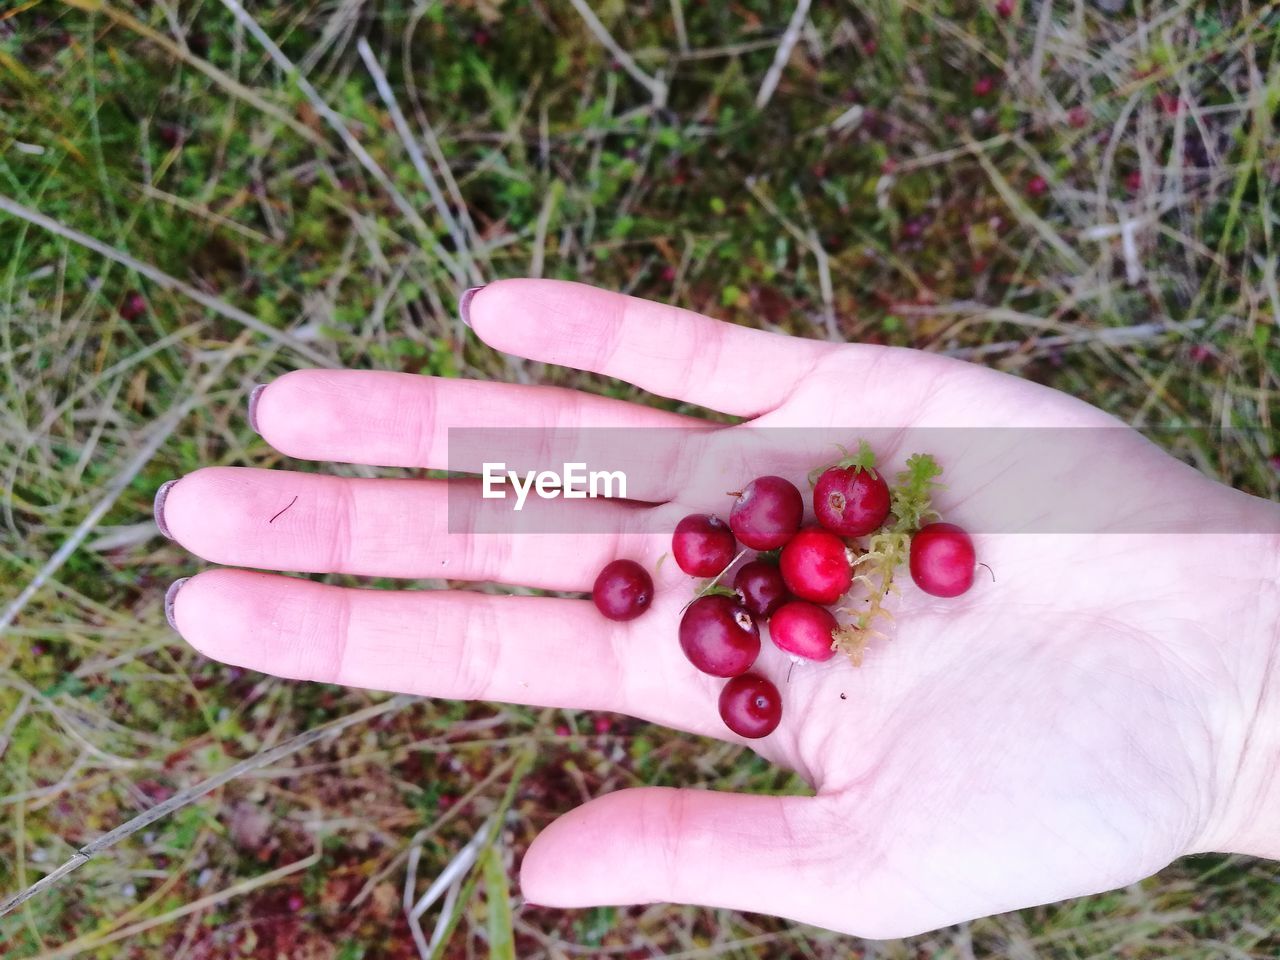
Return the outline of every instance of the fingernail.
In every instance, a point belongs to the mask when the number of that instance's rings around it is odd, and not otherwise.
[[[159,530],[165,538],[172,540],[174,538],[167,525],[164,514],[165,503],[172,488],[178,481],[170,480],[161,485],[155,495],[153,506],[154,519]]]
[[[471,302],[479,291],[483,289],[483,285],[469,288],[463,292],[459,299],[458,308],[460,319],[468,328],[472,327],[469,314]]]
[[[247,416],[249,424],[255,433],[261,434],[257,419],[257,407],[261,396],[267,387],[267,384],[261,384],[254,387],[249,396]]]
[[[167,590],[164,600],[164,610],[166,618],[170,626],[176,631],[178,630],[174,614],[174,607],[177,594],[182,587],[191,577],[185,577],[177,580],[172,583]]]

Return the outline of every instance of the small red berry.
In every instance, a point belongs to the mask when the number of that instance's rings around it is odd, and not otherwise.
[[[890,511],[890,493],[886,482],[880,473],[872,468],[853,466],[833,466],[823,472],[814,487],[813,503],[816,519],[826,528],[844,537],[859,537],[873,532],[882,525]]]
[[[782,605],[774,614],[769,623],[770,637],[778,648],[794,656],[819,661],[830,659],[835,653],[832,647],[833,633],[839,626],[838,621],[826,608],[806,601],[792,601]]]
[[[1090,117],[1089,111],[1083,106],[1078,105],[1071,108],[1068,112],[1068,123],[1074,128],[1079,129],[1084,127],[1088,124]]]
[[[802,521],[804,506],[800,491],[785,478],[774,476],[764,476],[751,481],[738,495],[731,510],[729,524],[738,541],[754,550],[771,550],[782,546],[794,536]]]
[[[613,725],[612,721],[609,717],[601,715],[594,718],[593,723],[593,727],[596,733],[601,735],[610,733],[613,729]]]
[[[685,517],[677,524],[672,539],[672,551],[677,564],[684,573],[698,577],[713,577],[719,575],[732,561],[736,552],[736,543],[732,530],[718,517],[706,514],[694,514]]]
[[[570,728],[565,724],[560,724],[555,727],[555,735],[559,737],[566,737],[570,736]]]
[[[1202,364],[1211,359],[1213,355],[1211,349],[1205,345],[1197,343],[1191,346],[1189,353],[1190,359],[1197,364]]]
[[[1126,188],[1132,193],[1137,193],[1142,188],[1142,177],[1140,172],[1134,171],[1127,175],[1125,181]]]
[[[951,523],[935,522],[922,527],[911,539],[909,565],[912,579],[925,592],[938,597],[954,597],[964,593],[973,585],[975,567],[975,552],[972,540],[962,528]]]
[[[776,686],[766,678],[754,673],[749,673],[731,679],[721,691],[718,704],[720,715],[731,731],[745,738],[757,739],[767,736],[777,728],[782,714],[781,698]]]
[[[718,677],[730,677],[742,674],[749,670],[759,654],[760,642],[758,627],[747,610],[731,598],[721,595],[708,595],[693,601],[685,612],[679,627],[679,639],[682,650],[691,663],[702,672]]]
[[[647,610],[653,599],[654,587],[652,579],[646,570],[633,560],[621,559],[610,562],[602,569],[595,582],[592,593],[592,598],[598,610],[607,618],[617,621],[625,621],[633,619]]]
[[[766,619],[790,597],[778,565],[762,560],[754,560],[742,566],[736,575],[733,586],[743,605],[754,617]]]
[[[1015,9],[1015,5],[1014,0],[999,0],[995,6],[995,10],[998,16],[1002,18],[1007,19],[1011,17]]]
[[[136,290],[130,290],[125,295],[118,309],[118,313],[124,321],[132,322],[142,317],[147,312],[147,303],[141,293]]]
[[[1037,175],[1029,179],[1027,186],[1027,191],[1030,196],[1035,197],[1043,196],[1048,191],[1048,183],[1044,177]]]
[[[785,584],[796,597],[821,604],[834,604],[847,592],[852,583],[852,570],[844,542],[834,534],[822,528],[810,527],[799,532],[784,548],[780,557],[780,567]]]
[[[995,89],[996,85],[996,81],[994,77],[990,75],[984,75],[976,80],[973,85],[973,92],[975,96],[984,97],[990,95]]]

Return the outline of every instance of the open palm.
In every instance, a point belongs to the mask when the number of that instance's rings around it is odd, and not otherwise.
[[[783,689],[783,724],[753,748],[812,782],[816,796],[780,798],[652,788],[617,791],[565,815],[536,840],[521,868],[525,897],[540,905],[579,906],[668,900],[768,912],[870,937],[898,936],[1004,910],[1112,888],[1146,876],[1185,852],[1220,848],[1237,800],[1231,786],[1257,702],[1247,674],[1261,611],[1239,601],[1267,572],[1250,539],[1229,532],[1277,524],[1273,508],[1206,480],[1090,406],[1046,388],[961,362],[911,351],[785,338],[575,284],[514,280],[488,285],[469,304],[475,332],[497,350],[624,379],[650,392],[746,419],[699,447],[699,462],[734,463],[736,439],[778,427],[779,445],[757,444],[750,474],[783,473],[802,486],[807,469],[833,457],[829,446],[796,453],[798,430],[830,431],[850,442],[869,435],[889,471],[917,448],[935,454],[948,471],[938,506],[974,531],[981,559],[997,573],[957,600],[935,600],[904,583],[892,626],[856,670],[843,658],[795,667],[767,642],[757,668]],[[732,739],[715,712],[720,681],[697,673],[680,652],[675,629],[694,584],[663,557],[674,525],[686,512],[727,510],[718,468],[671,461],[648,473],[632,503],[589,501],[575,505],[601,534],[465,534],[474,483],[343,478],[239,468],[201,469],[164,492],[163,522],[180,543],[212,562],[271,570],[488,581],[559,591],[586,591],[606,561],[629,556],[655,572],[658,596],[644,617],[622,624],[605,621],[588,601],[446,590],[358,591],[238,569],[197,575],[174,596],[174,618],[185,639],[210,657],[277,675],[437,696],[623,712],[680,729]],[[255,405],[261,435],[285,455],[311,460],[447,468],[449,427],[695,429],[695,419],[564,389],[362,372],[298,371],[271,383]]]

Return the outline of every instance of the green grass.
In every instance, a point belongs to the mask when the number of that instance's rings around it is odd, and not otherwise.
[[[471,275],[579,278],[772,330],[949,351],[1070,391],[1142,427],[1208,424],[1233,430],[1196,460],[1203,469],[1258,495],[1278,496],[1275,408],[1278,392],[1280,15],[1273,4],[1138,3],[1114,16],[1089,3],[1019,7],[1007,20],[975,0],[816,4],[766,107],[755,106],[793,5],[666,0],[591,5],[643,75],[666,82],[666,103],[614,62],[567,1],[430,4],[253,3],[252,13],[386,174],[375,179],[221,3],[15,2],[0,10],[0,193],[292,336],[271,337],[55,233],[0,212],[0,602],[9,605],[69,536],[85,536],[0,638],[0,893],[28,886],[78,847],[170,795],[300,732],[385,699],[378,695],[275,681],[204,661],[169,634],[159,606],[165,586],[194,564],[149,525],[151,495],[162,482],[209,463],[282,463],[244,424],[243,401],[252,384],[309,363],[295,345],[334,363],[451,376],[525,378],[632,397],[628,386],[498,357],[471,339],[452,316],[457,293]],[[508,872],[535,832],[584,797],[638,782],[770,791],[801,788],[745,751],[671,734],[622,717],[598,734],[589,715],[424,701],[238,779],[114,846],[0,923],[4,956],[416,957],[400,899],[411,849],[420,893],[495,812],[510,808],[462,890],[444,956],[466,956],[502,941]],[[1275,864],[1199,856],[1125,891],[1002,916],[867,951],[881,957],[1274,957],[1280,902]],[[514,906],[514,955],[619,955],[847,957],[857,942],[772,919],[682,907],[554,912]],[[447,197],[465,199],[460,250],[355,47],[365,36]],[[147,302],[140,314],[118,309],[135,289]],[[1135,221],[1128,253],[1116,225]]]

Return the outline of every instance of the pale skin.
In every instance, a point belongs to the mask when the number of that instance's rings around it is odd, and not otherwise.
[[[787,680],[788,661],[767,648],[758,667],[784,690],[783,724],[752,748],[812,783],[813,796],[779,798],[663,788],[622,789],[566,813],[536,840],[521,864],[522,893],[533,904],[566,907],[670,901],[769,913],[865,937],[897,937],[1016,908],[1107,890],[1144,878],[1183,854],[1216,850],[1280,857],[1280,508],[1202,478],[1155,448],[1137,446],[1122,464],[1108,454],[1114,534],[975,534],[979,558],[1001,574],[955,600],[934,600],[907,583],[896,602],[892,638],[873,645],[860,669],[838,659]],[[690,502],[679,488],[641,491],[653,508],[594,502],[588,508],[616,512],[616,535],[464,536],[445,528],[446,482],[343,479],[284,471],[212,467],[184,477],[168,494],[164,520],[178,542],[209,562],[264,570],[488,581],[561,591],[588,591],[603,564],[625,555],[658,572],[654,606],[630,623],[606,622],[587,599],[500,596],[472,591],[350,590],[245,570],[207,570],[185,584],[174,599],[175,622],[187,642],[214,659],[285,677],[441,697],[616,711],[686,731],[733,740],[715,711],[721,681],[697,673],[684,658],[674,637],[694,585],[662,558],[670,536],[635,532],[634,509],[658,510],[668,531],[685,512],[726,512],[725,502]],[[474,332],[497,351],[619,378],[652,393],[745,418],[744,425],[848,426],[848,385],[858,384],[857,426],[1114,426],[1109,416],[1067,395],[981,367],[912,351],[782,337],[577,284],[513,279],[488,285],[470,303]],[[296,371],[269,384],[256,407],[262,437],[284,455],[305,460],[443,468],[449,426],[678,426],[688,421],[649,407],[567,390],[370,372]],[[985,460],[955,471],[965,451],[953,449],[943,506],[963,514],[1012,464]],[[1212,517],[1211,533],[1133,533],[1133,516],[1183,516]],[[297,495],[292,507],[272,525],[262,521]]]

